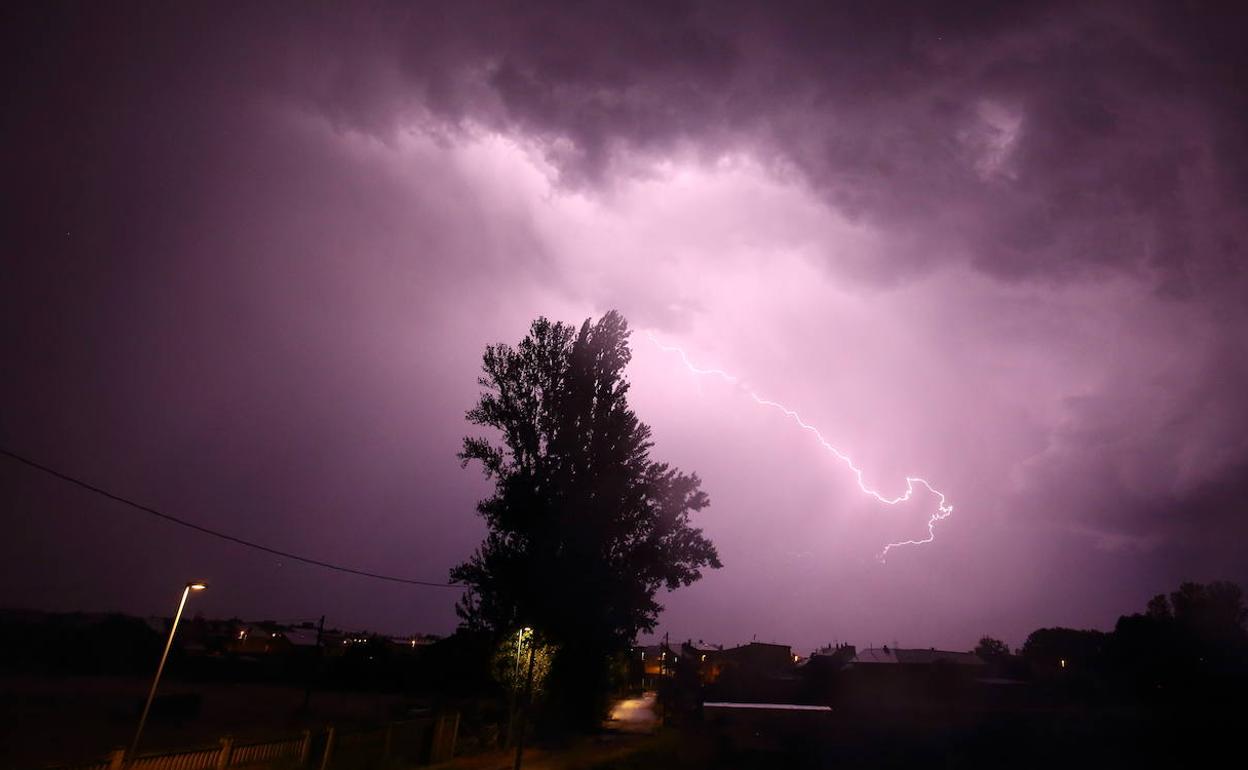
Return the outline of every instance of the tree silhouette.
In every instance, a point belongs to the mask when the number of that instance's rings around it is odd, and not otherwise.
[[[487,537],[471,558],[451,571],[452,578],[470,587],[456,608],[465,625],[503,635],[529,625],[557,648],[548,683],[548,701],[568,725],[592,728],[605,710],[610,656],[627,648],[639,632],[653,630],[661,606],[654,597],[660,587],[672,590],[700,579],[702,568],[721,566],[714,546],[689,521],[690,514],[709,505],[698,478],[649,459],[651,430],[628,407],[624,370],[631,357],[626,319],[613,310],[592,325],[587,319],[577,332],[570,326],[539,317],[518,346],[488,345],[483,357],[482,395],[467,417],[473,424],[497,430],[501,444],[484,437],[466,437],[459,457],[464,465],[476,460],[494,483],[494,492],[476,507],[488,525]]]
[[[1170,602],[1174,619],[1181,625],[1191,628],[1194,632],[1211,637],[1235,637],[1241,635],[1248,616],[1242,589],[1236,584],[1225,581],[1215,581],[1208,584],[1185,582],[1180,585],[1179,590],[1171,593]]]
[[[1205,673],[1234,669],[1243,671],[1248,668],[1244,661],[1248,648],[1248,632],[1245,628],[1248,612],[1244,600],[1243,590],[1237,584],[1225,581],[1216,581],[1206,584],[1185,582],[1169,596],[1174,629],[1181,652],[1189,661],[1192,668]]]
[[[1248,674],[1248,633],[1244,626],[1248,616],[1242,589],[1233,582],[1217,581],[1207,584],[1184,582],[1168,596],[1159,594],[1149,601],[1145,613],[1119,617],[1107,649],[1108,667],[1121,686],[1154,696],[1201,698],[1204,687],[1219,676]]]
[[[1158,594],[1151,599],[1148,603],[1146,612],[1146,616],[1154,621],[1161,622],[1168,622],[1173,620],[1173,614],[1171,610],[1169,602],[1164,594]]]
[[[978,644],[974,651],[978,656],[986,661],[991,661],[1004,659],[1009,657],[1010,651],[1008,645],[1004,642],[989,636],[985,636],[980,639]]]
[[[1100,660],[1108,635],[1098,630],[1080,630],[1057,627],[1038,629],[1029,635],[1022,649],[1022,655],[1031,665],[1046,668],[1070,668],[1075,671],[1092,671]]]

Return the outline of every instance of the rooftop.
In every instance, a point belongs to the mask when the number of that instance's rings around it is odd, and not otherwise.
[[[933,648],[925,649],[901,649],[885,647],[860,650],[850,664],[874,665],[879,664],[923,664],[946,663],[958,665],[985,665],[983,660],[972,652],[962,652],[938,650]]]

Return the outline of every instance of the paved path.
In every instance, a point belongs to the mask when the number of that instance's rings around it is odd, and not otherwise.
[[[658,738],[651,736],[619,733],[600,735],[559,749],[548,749],[536,746],[524,750],[522,770],[584,770],[602,765],[610,766],[625,761],[631,756],[653,744]],[[431,766],[427,770],[512,770],[515,750],[496,750],[491,752],[465,757],[459,757],[447,762]]]
[[[626,699],[619,701],[613,706],[609,718],[605,724],[606,728],[614,731],[632,733],[652,733],[657,726],[657,716],[655,711],[656,693],[651,691],[645,693],[642,697]]]
[[[523,766],[525,770],[583,770],[600,764],[618,762],[653,744],[658,738],[651,735],[657,729],[656,692],[647,692],[642,697],[619,700],[613,706],[609,718],[603,725],[607,732],[560,749],[545,749],[539,746],[525,747]],[[429,770],[511,770],[514,750],[497,750],[468,757],[459,757],[448,762],[432,766]]]

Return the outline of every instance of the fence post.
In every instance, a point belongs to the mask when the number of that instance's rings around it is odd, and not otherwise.
[[[389,758],[392,750],[392,741],[393,723],[387,723],[385,727],[383,751],[382,756],[383,761]]]
[[[445,755],[443,733],[444,735],[445,713],[438,713],[435,717],[432,730],[432,736],[429,761],[432,765],[450,759]]]
[[[300,767],[306,767],[309,758],[311,739],[311,730],[305,729],[302,734],[302,739],[299,754],[299,763]]]
[[[123,747],[117,747],[109,754],[108,770],[122,770],[125,762],[126,749]]]
[[[330,760],[333,747],[335,733],[335,729],[331,724],[327,729],[325,745],[323,754],[320,766],[320,770],[328,770]]]
[[[455,751],[459,719],[460,715],[458,711],[444,711],[436,716],[433,729],[433,737],[430,761],[434,763],[447,761],[453,758]]]
[[[216,765],[216,770],[225,770],[229,765],[232,751],[233,737],[228,735],[219,740],[220,744]]]

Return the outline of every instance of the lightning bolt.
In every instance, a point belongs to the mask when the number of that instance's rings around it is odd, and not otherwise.
[[[864,471],[855,464],[849,455],[828,441],[818,429],[804,420],[798,412],[783,404],[763,397],[741,383],[740,379],[723,370],[702,368],[695,365],[683,349],[661,343],[653,334],[647,333],[649,340],[662,351],[678,355],[687,369],[695,375],[716,377],[731,385],[738,386],[757,404],[780,412],[803,430],[812,434],[820,445],[851,471],[861,492],[883,504],[893,506],[911,500],[920,486],[936,498],[937,506],[927,521],[927,538],[887,543],[876,557],[883,564],[890,550],[903,546],[927,544],[934,541],[936,524],[952,515],[953,506],[947,502],[946,495],[925,479],[915,476],[905,476],[905,493],[890,497],[871,487],[865,481]]]

